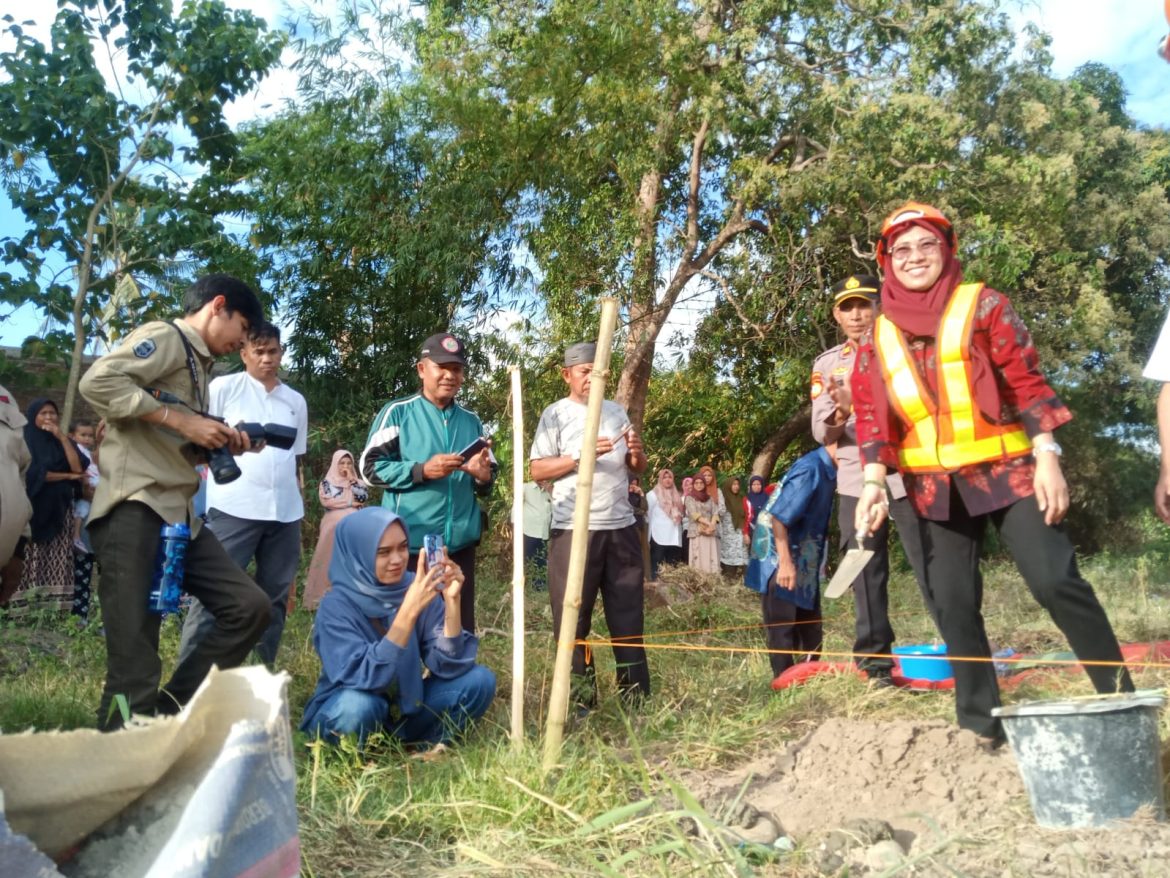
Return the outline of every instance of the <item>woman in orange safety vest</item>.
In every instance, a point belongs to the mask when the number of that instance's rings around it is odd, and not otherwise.
[[[1002,726],[990,713],[1001,701],[981,611],[983,587],[979,569],[983,534],[989,522],[997,528],[1033,596],[1049,613],[1081,660],[1119,663],[1085,667],[1098,692],[1133,691],[1109,620],[1090,586],[1078,572],[1072,544],[1060,524],[1070,501],[1052,431],[1072,418],[1043,376],[1030,335],[1005,295],[982,285],[964,283],[951,222],[931,205],[909,202],[885,220],[877,246],[877,259],[884,272],[880,317],[860,348],[851,381],[865,479],[856,514],[857,533],[872,532],[887,515],[886,469],[899,469],[921,525],[927,565],[926,579],[949,655],[988,661],[953,661],[958,722],[995,746],[1002,742]]]

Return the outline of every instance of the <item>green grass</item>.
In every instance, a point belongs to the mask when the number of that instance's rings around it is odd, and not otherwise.
[[[583,722],[568,725],[560,766],[546,777],[541,770],[541,745],[553,656],[547,596],[527,595],[525,747],[514,751],[508,737],[511,678],[510,587],[498,560],[488,556],[481,564],[478,600],[483,627],[481,657],[499,676],[499,698],[465,743],[431,764],[412,759],[391,741],[375,736],[362,754],[351,745],[329,748],[295,736],[304,874],[315,878],[392,875],[540,875],[557,874],[642,876],[741,875],[797,876],[811,874],[805,852],[782,857],[758,848],[737,848],[719,831],[718,814],[707,814],[676,780],[686,772],[717,770],[800,737],[827,717],[953,719],[951,698],[878,691],[851,677],[821,677],[789,692],[773,693],[760,631],[758,598],[738,584],[683,576],[698,593],[692,601],[648,612],[648,633],[692,631],[684,636],[652,638],[653,643],[724,648],[728,651],[651,650],[654,696],[634,714],[622,712],[614,688],[612,655],[606,646],[596,649],[601,706]],[[45,619],[0,627],[0,729],[92,726],[103,671],[104,645],[93,622],[87,630]],[[1124,640],[1170,639],[1170,555],[1160,544],[1137,556],[1100,556],[1082,564]],[[986,569],[986,619],[991,642],[1025,652],[1068,648],[1008,563],[996,562]],[[292,674],[291,714],[296,722],[315,683],[319,666],[311,647],[311,616],[298,609],[289,620],[279,663]],[[903,570],[894,577],[892,616],[899,643],[929,642],[934,635],[910,577]],[[1047,676],[1005,696],[1010,700],[1090,692],[1083,674]],[[852,602],[847,599],[825,606],[827,651],[846,652],[852,643]],[[178,641],[178,626],[170,620],[162,633],[166,668],[172,665]],[[1163,668],[1140,672],[1139,686],[1163,686],[1170,677]],[[595,633],[606,635],[599,611]]]

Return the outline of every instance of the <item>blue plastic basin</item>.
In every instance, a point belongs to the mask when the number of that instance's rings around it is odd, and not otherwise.
[[[911,679],[938,681],[947,679],[953,676],[951,664],[946,658],[947,649],[945,644],[924,644],[894,647],[892,651],[898,658],[901,676]]]

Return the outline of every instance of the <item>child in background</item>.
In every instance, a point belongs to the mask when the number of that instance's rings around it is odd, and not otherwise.
[[[68,435],[78,446],[84,470],[79,485],[82,495],[73,501],[74,512],[72,540],[73,548],[73,571],[74,581],[71,614],[78,617],[78,626],[84,626],[88,621],[91,598],[91,587],[94,565],[94,555],[85,526],[99,478],[98,471],[98,456],[100,443],[104,434],[104,421],[95,426],[92,421],[80,419],[71,422]]]
[[[799,661],[814,660],[819,656],[823,638],[820,603],[820,581],[827,557],[827,537],[836,487],[837,466],[835,442],[803,455],[794,463],[757,517],[753,533],[752,556],[745,578],[745,586],[760,593],[765,637],[774,678]]]
[[[85,468],[81,482],[81,496],[74,500],[73,508],[74,514],[72,540],[75,551],[82,554],[92,554],[84,533],[84,525],[90,511],[91,503],[99,478],[97,455],[97,428],[93,421],[78,418],[70,423],[68,436],[80,447],[84,457],[82,463]]]

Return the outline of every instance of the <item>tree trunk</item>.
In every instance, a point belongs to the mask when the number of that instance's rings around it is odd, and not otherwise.
[[[153,106],[150,116],[141,134],[137,147],[124,167],[108,185],[89,213],[84,238],[84,248],[81,262],[78,268],[78,285],[73,304],[73,325],[75,336],[62,418],[62,423],[66,430],[71,419],[79,383],[84,350],[87,339],[84,331],[83,318],[84,305],[92,279],[92,263],[96,238],[98,221],[105,206],[113,202],[113,197],[142,157],[144,149],[149,142],[165,99],[160,96]],[[117,160],[110,162],[111,166],[116,166]]]
[[[744,202],[740,198],[731,203],[728,217],[719,231],[700,249],[700,203],[702,156],[710,128],[710,120],[704,117],[693,137],[688,174],[687,218],[684,241],[677,268],[661,296],[657,295],[657,254],[659,207],[662,173],[659,169],[650,170],[643,175],[635,207],[639,233],[634,243],[634,268],[625,352],[626,358],[615,398],[626,408],[636,429],[642,430],[648,387],[652,372],[656,341],[677,299],[692,278],[702,273],[714,258],[740,234],[750,229],[766,232],[767,226],[760,221],[746,218]]]
[[[803,435],[808,434],[811,428],[811,404],[805,404],[771,435],[764,443],[753,460],[751,471],[752,475],[762,475],[770,484],[776,461],[792,442]]]
[[[61,420],[62,429],[67,429],[72,420],[73,411],[76,400],[87,337],[84,329],[83,316],[84,306],[91,280],[91,262],[93,254],[96,221],[102,201],[92,209],[87,224],[84,248],[81,262],[78,268],[77,289],[73,302],[72,319],[74,334],[73,348]]]
[[[625,361],[615,395],[616,400],[625,406],[636,431],[642,432],[647,391],[652,369],[655,343],[662,322],[654,320],[657,277],[657,232],[658,210],[661,187],[661,175],[656,168],[643,174],[635,206],[639,234],[634,243],[635,257],[627,333],[624,345]]]

